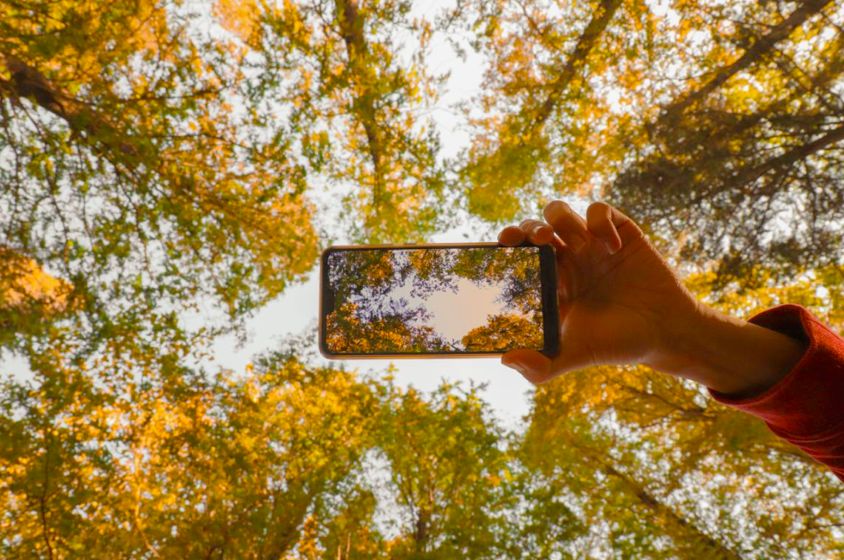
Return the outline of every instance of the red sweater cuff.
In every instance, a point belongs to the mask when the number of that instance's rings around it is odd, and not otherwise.
[[[806,351],[794,368],[776,385],[759,395],[743,399],[734,399],[710,389],[710,394],[718,401],[763,419],[774,433],[796,445],[820,461],[828,464],[839,477],[844,477],[844,341],[816,319],[805,309],[796,305],[782,305],[763,312],[753,317],[750,322],[808,342]]]

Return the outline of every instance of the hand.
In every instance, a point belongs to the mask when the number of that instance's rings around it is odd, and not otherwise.
[[[762,390],[780,379],[802,354],[802,345],[789,337],[725,315],[698,302],[632,220],[606,203],[596,202],[588,207],[585,220],[562,201],[553,201],[544,210],[545,221],[526,220],[519,226],[509,226],[499,234],[499,243],[513,247],[527,241],[536,245],[551,244],[555,250],[557,262],[560,353],[551,359],[534,350],[520,349],[509,351],[502,358],[502,363],[519,371],[532,383],[542,383],[567,371],[592,365],[642,363],[673,374],[693,379],[725,393],[740,394]]]
[[[554,247],[557,261],[560,352],[553,360],[536,351],[524,349],[510,351],[503,356],[502,363],[518,370],[533,383],[540,383],[566,371],[591,365],[645,362],[653,352],[667,343],[665,328],[673,317],[695,313],[696,302],[635,223],[616,209],[600,201],[589,206],[585,220],[562,201],[553,201],[544,210],[545,221],[525,220],[519,227],[509,226],[500,233],[499,242],[512,247],[527,241],[539,245],[551,243]]]

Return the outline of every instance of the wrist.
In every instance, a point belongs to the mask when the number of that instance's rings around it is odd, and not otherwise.
[[[664,343],[646,360],[648,365],[665,372],[697,381],[718,392],[737,398],[749,397],[759,394],[772,387],[792,369],[805,351],[805,344],[785,335],[728,315],[698,303],[694,310],[669,325],[669,333],[664,339]]]
[[[714,381],[715,372],[710,371],[708,365],[711,361],[712,348],[717,346],[716,340],[727,327],[724,323],[733,323],[735,319],[721,314],[715,310],[696,301],[695,304],[684,313],[672,316],[664,325],[663,333],[658,344],[645,360],[645,364],[665,373],[694,380],[708,386]]]

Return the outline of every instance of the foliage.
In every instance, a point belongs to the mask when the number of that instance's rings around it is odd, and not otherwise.
[[[509,476],[507,456],[499,446],[502,431],[489,420],[489,412],[475,389],[463,393],[459,388],[443,385],[427,399],[412,389],[403,392],[391,387],[390,403],[383,412],[383,426],[379,436],[379,446],[388,462],[398,505],[403,511],[400,537],[391,544],[391,557],[436,559],[497,557],[506,535],[505,509],[512,496],[505,478]]]
[[[2,423],[0,548],[5,556],[166,556],[307,557],[315,550],[329,557],[365,557],[374,551],[390,551],[390,557],[452,557],[461,550],[471,557],[490,557],[500,535],[495,526],[507,494],[500,484],[507,457],[497,446],[500,434],[475,390],[464,392],[445,385],[428,401],[415,391],[398,389],[387,379],[358,380],[351,372],[309,367],[283,354],[267,357],[240,379],[183,372],[185,385],[161,390],[134,384],[118,391],[94,387],[80,370],[49,370],[46,358],[35,382],[25,387],[8,382],[3,393]],[[397,506],[410,524],[395,527],[400,534],[388,540],[372,524],[377,488],[369,488],[363,455],[368,451],[381,453],[389,461],[398,493]]]
[[[505,351],[514,347],[541,349],[543,345],[541,326],[518,314],[496,314],[489,317],[486,325],[472,329],[463,337],[462,342],[467,351]]]
[[[841,86],[844,13],[838,3],[822,0],[802,2],[650,2],[610,0],[564,3],[548,0],[491,1],[477,0],[461,4],[454,18],[471,31],[471,43],[489,58],[484,88],[477,101],[484,110],[473,120],[475,135],[460,172],[466,182],[468,210],[488,220],[505,223],[519,214],[523,202],[572,193],[609,199],[662,235],[682,241],[684,259],[700,262],[717,261],[723,277],[740,278],[752,264],[766,263],[790,274],[802,266],[842,264],[841,141],[844,137]]]
[[[466,212],[494,224],[512,221],[552,197],[606,198],[623,206],[674,259],[699,298],[741,317],[782,302],[803,303],[840,333],[844,325],[842,155],[844,10],[832,0],[643,2],[638,0],[460,0],[435,13],[409,0],[138,0],[131,2],[0,0],[0,350],[27,365],[4,375],[0,387],[0,556],[13,558],[222,557],[306,559],[651,557],[656,558],[837,558],[844,550],[841,485],[824,469],[768,432],[760,422],[714,403],[701,389],[642,368],[594,368],[574,373],[537,390],[524,425],[503,427],[482,399],[483,388],[444,384],[430,394],[399,386],[388,376],[317,365],[302,342],[260,357],[243,373],[209,369],[209,344],[313,270],[318,248],[344,230],[355,241],[400,242],[425,240]],[[480,56],[486,73],[481,90],[463,109],[471,139],[462,154],[446,162],[433,117],[446,79],[430,51],[437,40]],[[363,261],[354,273],[394,281],[416,274],[418,295],[451,288],[439,260],[419,253],[402,270]],[[525,317],[495,316],[505,331],[527,336],[539,322],[527,267],[511,271],[505,293]],[[460,277],[479,284],[503,265],[477,252],[453,263]],[[402,343],[432,334],[403,332],[398,323],[385,321],[376,334]],[[498,343],[483,326],[467,335],[466,344]]]
[[[429,73],[424,60],[432,29],[429,21],[410,18],[409,0],[379,0],[371,2],[352,0],[281,2],[277,4],[255,1],[243,3],[227,0],[220,2],[224,25],[239,33],[248,55],[243,61],[255,70],[249,86],[269,103],[283,106],[294,148],[301,154],[310,176],[328,184],[352,185],[342,199],[343,214],[340,218],[353,239],[380,242],[406,242],[424,239],[441,222],[446,183],[437,156],[439,141],[431,122],[417,115],[436,95],[437,78]],[[409,58],[401,52],[408,39],[417,42]]]
[[[232,45],[198,30],[198,16],[179,3],[140,2],[120,3],[35,1],[24,5],[12,0],[0,4],[0,125],[2,234],[0,245],[6,255],[21,255],[72,286],[69,296],[86,315],[76,323],[76,333],[85,339],[89,351],[118,330],[134,328],[137,321],[184,331],[174,313],[211,300],[223,308],[230,319],[236,319],[278,293],[313,266],[317,242],[310,223],[311,206],[302,193],[304,187],[301,169],[286,155],[286,139],[262,124],[267,116],[261,107],[251,103]]]

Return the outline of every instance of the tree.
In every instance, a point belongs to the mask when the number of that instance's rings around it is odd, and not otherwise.
[[[843,549],[841,484],[810,458],[773,436],[760,422],[714,403],[700,387],[641,368],[587,368],[538,389],[525,422],[505,429],[482,398],[482,388],[444,384],[430,393],[400,386],[387,374],[357,372],[316,361],[303,341],[263,355],[243,372],[218,371],[208,357],[208,343],[312,270],[318,247],[348,227],[350,239],[365,241],[425,240],[465,209],[493,224],[509,221],[552,196],[608,197],[624,205],[675,258],[691,288],[704,300],[740,316],[786,301],[805,304],[836,330],[844,328],[844,266],[841,262],[842,9],[830,0],[653,3],[628,0],[578,2],[470,0],[424,16],[410,0],[85,2],[0,0],[0,349],[22,357],[29,371],[6,371],[0,379],[0,557],[224,557],[347,560],[358,558],[564,558],[569,557],[832,558]],[[427,310],[410,302],[466,283],[487,288],[504,276],[501,300],[509,307],[460,341],[468,346],[498,344],[502,334],[534,340],[540,321],[533,254],[521,252],[413,253],[395,262],[365,252],[345,264],[334,321],[345,321],[351,343],[437,348],[447,342],[418,320]],[[465,107],[472,141],[458,158],[445,162],[431,115],[444,80],[427,56],[434,36],[477,50],[487,65],[483,91]],[[370,302],[406,283],[411,297],[391,307]],[[221,311],[219,321],[192,317],[205,308]]]
[[[644,60],[652,51],[654,21],[649,8],[641,2],[611,0],[565,4],[543,0],[530,0],[508,3],[480,0],[466,4],[460,18],[475,32],[472,45],[490,58],[480,101],[486,111],[472,122],[477,130],[459,173],[468,184],[467,194],[469,210],[486,219],[497,222],[511,220],[522,210],[520,199],[533,199],[540,193],[588,193],[595,175],[612,172],[622,154],[621,135],[628,135],[629,117],[612,114],[606,95],[607,85],[633,86]]]
[[[412,309],[395,307],[376,317],[362,316],[355,304],[346,303],[340,306],[326,318],[327,346],[330,351],[338,354],[349,353],[377,354],[390,353],[421,353],[452,350],[449,342],[441,337],[432,327],[418,323],[425,320],[427,316],[422,308]]]
[[[500,248],[496,250],[465,250],[457,253],[453,269],[455,275],[469,280],[478,286],[501,285],[501,300],[509,309],[516,310],[537,324],[541,324],[542,304],[541,300],[542,284],[538,248]]]
[[[492,222],[510,221],[522,210],[520,200],[541,200],[567,193],[612,199],[667,240],[665,246],[683,246],[682,259],[718,268],[725,282],[743,276],[752,264],[764,262],[791,274],[805,266],[841,264],[841,172],[842,108],[838,85],[841,77],[842,15],[839,6],[826,0],[786,4],[779,2],[683,2],[660,8],[641,2],[600,1],[562,6],[543,0],[527,0],[504,4],[480,0],[463,5],[459,19],[478,32],[472,39],[473,46],[491,59],[480,100],[486,111],[474,121],[476,134],[461,166],[470,211]]]
[[[304,180],[301,168],[288,158],[285,138],[267,127],[260,107],[248,104],[248,92],[231,43],[197,29],[198,15],[180,2],[86,3],[11,0],[0,3],[0,150],[4,153],[0,173],[0,204],[4,208],[0,238],[4,258],[14,254],[33,261],[72,287],[69,296],[86,315],[76,323],[76,332],[94,348],[114,330],[131,329],[135,323],[182,328],[173,312],[213,300],[223,306],[230,319],[237,319],[275,295],[306,272],[315,260],[316,238],[310,222],[311,206],[303,196]]]
[[[499,447],[501,432],[488,417],[489,412],[477,395],[477,388],[466,391],[443,384],[427,399],[414,390],[400,391],[390,385],[377,445],[388,461],[396,501],[400,509],[399,536],[390,543],[390,558],[498,558],[507,539],[504,513],[512,494],[506,480],[509,474],[506,454]]]
[[[353,0],[286,2],[279,6],[253,1],[246,4],[250,9],[235,9],[236,2],[223,1],[224,24],[240,32],[241,38],[260,72],[254,87],[272,102],[291,106],[288,129],[311,174],[342,191],[342,207],[352,211],[338,217],[356,240],[404,242],[421,240],[440,224],[446,184],[437,157],[439,141],[430,121],[417,116],[419,111],[435,98],[437,78],[430,75],[424,64],[426,47],[432,31],[429,21],[409,18],[411,2],[405,0],[361,1]],[[410,39],[418,43],[407,63],[400,52],[403,42]]]
[[[624,205],[641,209],[642,218],[683,238],[683,259],[713,259],[723,279],[745,278],[752,266],[765,261],[788,276],[803,267],[841,264],[841,147],[844,131],[840,124],[844,106],[836,90],[841,77],[844,36],[836,22],[842,16],[832,3],[819,1],[799,3],[790,13],[749,8],[736,23],[718,60],[704,59],[703,70],[709,81],[692,82],[647,125],[649,145],[638,153],[637,162],[620,173],[612,188]],[[810,44],[812,56],[799,55]]]

